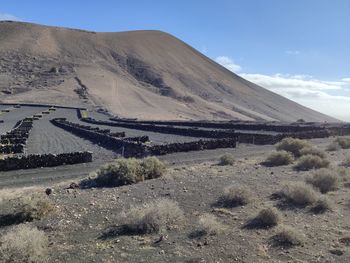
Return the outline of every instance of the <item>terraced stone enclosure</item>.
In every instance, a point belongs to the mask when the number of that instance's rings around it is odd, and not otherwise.
[[[112,117],[105,113],[101,113],[97,111],[80,108],[38,104],[17,104],[1,104],[0,109],[0,147],[1,161],[0,170],[29,169],[41,167],[63,166],[91,162],[93,167],[119,157],[135,157],[140,158],[152,155],[163,155],[195,151],[204,151],[225,148],[235,148],[239,143],[261,145],[274,144],[287,136],[304,139],[323,138],[335,135],[345,135],[350,134],[350,128],[344,124],[310,123],[241,122],[237,121],[222,122],[216,121],[142,121]],[[66,156],[76,156],[71,160],[67,161]]]

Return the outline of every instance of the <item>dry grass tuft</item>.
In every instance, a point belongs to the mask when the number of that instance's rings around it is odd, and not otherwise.
[[[291,152],[295,157],[299,157],[301,155],[301,151],[302,149],[311,147],[311,146],[308,142],[304,140],[296,139],[288,137],[289,138],[285,138],[282,140],[277,144],[276,149],[279,151],[283,150],[289,152]]]
[[[219,199],[219,200],[218,204],[224,207],[231,207],[242,206],[247,204],[251,201],[252,197],[251,198],[252,195],[250,191],[246,188],[242,186],[232,185],[227,187],[226,187],[223,194]]]
[[[99,169],[96,173],[96,177],[92,179],[93,182],[99,187],[112,187],[125,185],[132,184],[149,179],[157,178],[163,175],[166,169],[165,164],[155,157],[149,157],[142,160],[134,159],[136,158],[123,159],[119,159],[114,162],[103,167]],[[82,183],[83,186],[91,184],[91,180],[84,180]]]
[[[268,228],[276,226],[280,222],[281,218],[280,212],[275,208],[273,207],[269,207],[261,210],[254,218],[250,220],[246,226],[246,227],[251,228]]]
[[[319,189],[321,193],[326,193],[330,191],[336,190],[339,186],[340,182],[340,177],[333,171],[329,169],[323,168],[314,172],[313,175],[306,178],[306,182],[314,186],[314,187]]]
[[[154,201],[130,208],[127,212],[123,213],[122,217],[124,222],[124,226],[127,232],[131,234],[142,234],[155,233],[179,227],[183,223],[185,219],[184,214],[176,202],[168,199],[161,199]]]
[[[348,157],[340,164],[343,166],[347,168],[350,168],[350,157]]]
[[[325,168],[329,166],[330,162],[326,159],[324,159],[318,156],[308,154],[301,157],[298,162],[295,166],[295,169],[299,171],[305,171],[313,169]]]
[[[300,153],[302,156],[305,155],[310,155],[319,156],[319,157],[324,159],[325,157],[326,159],[326,153],[323,151],[315,147],[309,147],[301,149]]]
[[[199,217],[199,231],[203,233],[205,235],[217,235],[223,233],[226,229],[226,228],[222,223],[218,222],[218,221],[217,217],[211,214],[205,214]]]
[[[235,163],[235,159],[233,155],[231,154],[225,154],[221,156],[220,159],[219,164],[222,165],[233,165]]]
[[[280,151],[271,153],[267,158],[263,164],[266,166],[270,166],[270,167],[274,166],[278,166],[287,165],[293,163],[294,159],[293,155],[286,151],[282,150]]]
[[[12,228],[0,238],[0,254],[1,262],[46,262],[48,249],[48,240],[44,232],[38,230],[38,229],[30,227],[27,225],[22,224]]]
[[[51,202],[46,196],[42,195],[33,195],[28,197],[24,197],[20,199],[20,206],[19,211],[24,214],[27,219],[27,221],[39,220],[45,217],[51,212],[54,210],[53,206]]]
[[[285,185],[280,193],[285,200],[289,203],[293,205],[305,207],[306,206],[315,203],[318,198],[318,195],[312,187],[306,184],[301,182],[296,182],[298,183],[291,183],[287,185]]]
[[[338,143],[341,148],[344,149],[350,149],[350,138],[343,137],[339,137],[335,139],[334,142]]]
[[[341,149],[341,147],[338,142],[334,141],[327,146],[327,151],[337,151]]]
[[[332,205],[329,200],[325,197],[321,197],[323,198],[318,199],[314,205],[313,206],[311,210],[315,213],[319,214],[324,213],[328,211],[332,211]]]
[[[301,235],[293,229],[288,227],[282,227],[278,232],[277,234],[272,237],[272,240],[275,246],[286,247],[298,246],[303,244],[303,239]]]

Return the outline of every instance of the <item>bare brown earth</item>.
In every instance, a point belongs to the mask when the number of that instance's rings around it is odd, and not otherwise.
[[[31,223],[46,232],[50,240],[49,262],[316,262],[350,262],[350,234],[349,221],[350,215],[349,182],[343,182],[338,190],[326,194],[332,204],[332,211],[321,214],[315,214],[308,208],[282,208],[278,206],[278,200],[272,200],[270,195],[280,190],[285,182],[303,181],[310,172],[297,172],[293,170],[292,165],[268,168],[259,164],[271,150],[272,146],[250,146],[240,145],[237,149],[230,151],[235,155],[236,163],[232,166],[221,166],[217,164],[218,153],[213,151],[209,161],[204,159],[188,159],[187,163],[177,162],[181,154],[165,156],[169,162],[174,161],[175,165],[170,165],[164,177],[122,187],[79,190],[65,190],[71,181],[53,185],[54,192],[50,197],[57,210],[45,219]],[[186,220],[180,228],[162,234],[166,237],[159,243],[160,234],[140,235],[102,235],[120,224],[120,214],[131,206],[160,198],[166,198],[177,201],[185,212]],[[213,205],[223,192],[223,188],[230,184],[243,185],[253,192],[253,201],[246,206],[224,209],[216,209]],[[261,209],[268,206],[277,206],[283,216],[279,226],[268,229],[247,229],[242,226]],[[221,234],[199,238],[191,235],[198,227],[197,218],[204,213],[214,214],[220,222],[226,226],[226,230]],[[282,225],[292,227],[301,235],[304,241],[303,245],[289,248],[275,247],[270,239]],[[34,188],[1,190],[1,197],[13,196],[18,197],[24,193],[43,192],[45,188],[38,186]],[[350,154],[350,150],[342,150],[332,153],[328,153],[327,157],[335,167]],[[309,141],[323,150],[331,142],[332,138],[311,140]],[[186,153],[189,157],[192,153]]]
[[[219,65],[178,39],[166,33],[158,31],[139,31],[115,33],[101,33],[16,22],[0,22],[0,100],[5,103],[34,102],[81,106],[92,108],[105,108],[118,116],[145,119],[223,119],[295,121],[300,118],[310,121],[335,121],[335,119],[304,107],[243,79]]]

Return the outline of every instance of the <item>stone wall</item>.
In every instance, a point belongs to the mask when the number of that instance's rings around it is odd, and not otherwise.
[[[77,125],[73,123],[67,122],[64,118],[55,119],[51,120],[52,124],[85,139],[87,139],[94,143],[98,144],[104,148],[112,150],[116,152],[121,153],[126,157],[142,157],[146,155],[146,146],[140,141],[134,140],[136,141],[129,141],[125,139],[111,136],[107,133],[100,133],[95,130],[88,129],[84,129],[81,125]]]
[[[150,155],[163,155],[171,153],[180,152],[197,151],[209,149],[226,148],[235,148],[236,146],[236,139],[225,138],[225,139],[202,140],[192,142],[180,143],[176,143],[161,145],[156,145],[148,147],[148,151]]]
[[[32,155],[12,157],[7,158],[3,160],[0,160],[0,171],[5,171],[23,169],[29,169],[43,167],[52,167],[62,165],[67,165],[74,164],[92,162],[92,152],[74,152],[72,153],[52,154]]]
[[[267,123],[269,122],[261,123],[247,123],[235,121],[225,121],[220,122],[210,121],[138,121],[128,119],[110,118],[110,120],[120,123],[138,124],[161,125],[180,126],[197,127],[219,129],[247,130],[258,130],[280,132],[298,132],[305,131],[318,130],[325,129],[320,124],[310,123],[311,124],[303,123],[293,123],[289,124],[275,123]]]
[[[162,126],[150,124],[145,124],[134,122],[130,122],[102,121],[89,118],[80,119],[85,122],[99,125],[103,125],[128,128],[146,131],[177,135],[193,137],[210,138],[220,138],[235,137],[235,133],[234,130],[208,130],[192,127],[185,128],[169,126]]]

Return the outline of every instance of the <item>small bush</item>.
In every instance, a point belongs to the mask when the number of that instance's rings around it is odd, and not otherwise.
[[[315,213],[325,213],[326,211],[330,211],[332,210],[332,206],[330,202],[326,197],[321,197],[323,198],[318,199],[314,205],[313,206],[311,210]]]
[[[125,221],[124,226],[129,233],[134,234],[139,234],[156,233],[162,231],[167,230],[178,227],[183,223],[184,219],[184,214],[176,202],[166,199],[161,199],[156,201],[150,202],[143,205],[132,207],[130,210],[123,214],[123,221]]]
[[[294,158],[292,154],[286,151],[282,150],[280,151],[271,153],[263,164],[267,166],[279,166],[291,164],[294,160]]]
[[[161,177],[165,172],[166,171],[166,167],[164,163],[157,158],[155,157],[150,157],[143,159],[141,163],[141,168],[143,175],[145,179],[152,179]]]
[[[280,212],[277,209],[273,207],[267,207],[269,208],[262,209],[254,218],[250,220],[247,226],[250,227],[264,227],[268,228],[276,226],[280,222],[281,218]]]
[[[344,149],[350,149],[350,138],[349,138],[340,137],[336,138],[334,142],[338,143],[341,148]]]
[[[326,193],[330,191],[335,190],[339,187],[340,178],[336,173],[329,169],[323,168],[313,173],[313,175],[307,178],[306,177],[306,182],[310,184],[319,189],[321,193]]]
[[[284,227],[280,229],[277,234],[272,237],[273,242],[275,246],[287,247],[298,246],[303,244],[303,239],[300,234],[295,231],[294,229],[288,227]]]
[[[338,142],[334,141],[327,146],[327,151],[337,151],[341,149],[341,147]]]
[[[21,206],[20,210],[25,216],[28,220],[26,221],[39,220],[46,216],[53,210],[53,206],[46,196],[33,195],[25,198],[22,198],[20,205]]]
[[[235,163],[235,159],[233,155],[231,154],[225,154],[221,156],[220,159],[220,165],[233,165]]]
[[[96,173],[96,178],[93,179],[97,186],[101,187],[106,186],[111,187],[124,185],[137,183],[144,180],[149,179],[157,178],[163,175],[166,169],[165,164],[159,160],[155,157],[150,157],[142,160],[138,160],[134,158],[124,159],[119,159],[114,162],[103,167],[99,169]],[[85,181],[82,183],[86,183]]]
[[[350,168],[350,158],[349,157],[345,159],[341,164],[341,165],[345,167]]]
[[[307,148],[312,146],[306,141],[298,139],[290,138],[285,138],[279,142],[276,147],[277,150],[279,151],[283,150],[289,152],[291,152],[294,156],[298,157],[302,154],[300,152],[303,148]]]
[[[30,227],[27,225],[22,224],[14,227],[11,229],[0,238],[0,254],[1,262],[46,262],[47,257],[48,245],[48,240],[44,233],[35,228]]]
[[[199,227],[200,225],[199,231],[206,235],[217,235],[224,232],[226,228],[225,227],[222,223],[218,222],[217,217],[213,215],[209,214],[203,214],[199,219]]]
[[[301,149],[300,153],[302,156],[305,155],[310,155],[319,156],[321,158],[326,158],[326,153],[323,151],[317,148],[313,147],[307,147],[309,148],[305,148]]]
[[[341,179],[343,181],[348,181],[349,179],[349,169],[344,167],[336,167],[335,170],[338,175]]]
[[[323,168],[328,167],[330,163],[327,159],[324,159],[318,156],[308,154],[301,157],[298,162],[295,166],[295,169],[301,171],[307,171],[307,170]]]
[[[299,183],[291,183],[287,185],[285,185],[280,194],[283,196],[288,203],[298,206],[304,206],[302,207],[315,203],[319,195],[315,192],[313,188],[308,185],[304,184],[306,183],[301,183],[297,182]]]
[[[219,201],[219,205],[221,205],[225,207],[233,207],[240,206],[248,204],[251,200],[251,192],[246,188],[242,186],[231,185],[231,186],[226,187],[223,194],[220,198]]]

